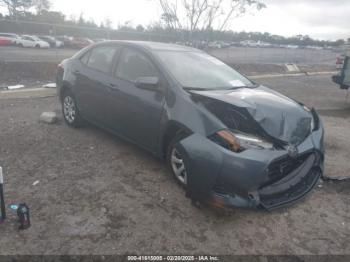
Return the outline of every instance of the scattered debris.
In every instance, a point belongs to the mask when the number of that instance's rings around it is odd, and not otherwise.
[[[46,84],[41,87],[45,88],[56,88],[57,87],[56,83],[48,83],[50,84]]]
[[[323,180],[319,180],[318,184],[318,188],[322,188],[323,186]]]
[[[161,197],[160,201],[162,204],[166,202],[166,199],[163,197]]]
[[[49,174],[48,177],[53,180],[56,180],[58,177],[58,175],[53,173],[51,174]]]
[[[350,179],[349,175],[339,176],[337,176],[327,175],[327,173],[322,177],[323,181],[343,181],[348,180]]]
[[[20,89],[26,87],[23,85],[16,85],[12,86],[8,86],[7,89],[9,90],[13,90]]]
[[[9,208],[16,212],[20,223],[19,230],[25,230],[29,228],[31,226],[30,219],[29,207],[24,203],[22,204],[13,204],[9,205]]]
[[[31,225],[30,222],[30,218],[29,207],[24,203],[19,205],[17,210],[17,214],[19,218],[20,226],[19,225],[19,230],[24,230],[28,229]]]
[[[54,112],[45,112],[41,114],[40,118],[40,122],[51,124],[53,124],[57,122],[58,118],[57,119],[57,114]]]
[[[39,184],[41,182],[38,180],[36,181],[31,185],[35,186]]]
[[[292,63],[288,63],[284,65],[286,66],[288,72],[300,72],[300,70],[296,64]]]

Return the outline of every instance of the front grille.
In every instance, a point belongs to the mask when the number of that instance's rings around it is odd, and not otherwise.
[[[317,167],[313,167],[308,173],[299,183],[294,185],[290,186],[288,190],[273,194],[269,195],[265,195],[261,194],[260,195],[261,206],[267,210],[271,210],[278,207],[292,203],[304,197],[316,184],[323,172]]]
[[[273,184],[278,181],[280,180],[295,170],[303,164],[307,159],[310,155],[312,153],[307,153],[309,154],[304,154],[296,158],[293,158],[289,156],[276,160],[269,165],[268,169],[268,173],[269,181],[262,186],[263,187]]]

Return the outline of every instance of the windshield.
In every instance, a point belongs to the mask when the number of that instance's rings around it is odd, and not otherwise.
[[[232,68],[215,58],[202,52],[190,52],[168,51],[158,51],[158,56],[168,70],[180,83],[185,89],[196,89],[200,90],[215,89],[229,89],[241,87],[254,87],[253,83]]]

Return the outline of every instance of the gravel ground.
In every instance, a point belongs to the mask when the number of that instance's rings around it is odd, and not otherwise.
[[[311,195],[299,204],[272,212],[237,210],[224,211],[208,207],[196,208],[185,198],[183,189],[176,185],[163,163],[142,150],[107,133],[91,126],[76,130],[68,128],[62,121],[55,125],[40,124],[38,120],[41,112],[51,110],[60,112],[56,98],[0,99],[0,165],[4,168],[7,203],[26,202],[32,210],[32,228],[23,232],[18,232],[15,214],[9,212],[9,219],[0,226],[0,254],[75,254],[124,254],[128,253],[149,254],[260,254],[294,254],[298,255],[321,254],[350,254],[350,181],[336,182],[321,182]],[[340,174],[349,173],[348,157],[350,149],[348,138],[350,134],[349,112],[349,102],[345,102],[345,93],[340,91],[324,77],[306,77],[260,80],[274,88],[319,108],[326,126],[327,172]],[[40,182],[34,187],[34,181]]]

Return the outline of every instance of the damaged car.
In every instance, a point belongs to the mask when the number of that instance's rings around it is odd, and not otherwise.
[[[85,120],[92,123],[142,147],[157,156],[164,159],[177,182],[186,188],[187,196],[194,201],[204,202],[223,207],[260,208],[269,210],[292,204],[305,197],[314,187],[323,174],[324,152],[323,140],[324,132],[323,125],[315,110],[261,85],[255,83],[219,60],[199,50],[188,47],[162,43],[127,41],[110,41],[89,46],[59,65],[57,77],[58,92],[65,121],[70,127],[80,127]]]

